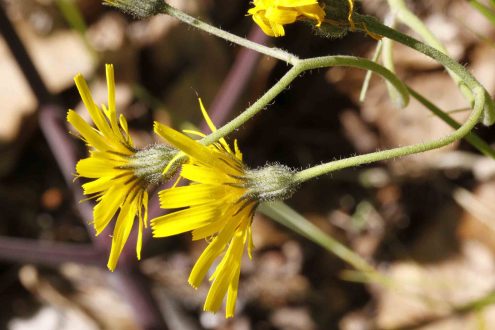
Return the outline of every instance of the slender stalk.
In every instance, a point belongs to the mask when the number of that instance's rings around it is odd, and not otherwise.
[[[289,64],[296,64],[299,59],[294,55],[280,49],[268,47],[251,41],[228,32],[213,26],[187,14],[178,9],[173,7],[166,3],[163,4],[163,13],[174,17],[187,24],[197,28],[203,31],[216,36],[233,43],[253,50],[266,55],[283,61]]]
[[[401,33],[382,24],[372,17],[357,15],[355,21],[359,22],[359,26],[364,27],[364,31],[385,37],[403,44],[436,60],[459,78],[459,85],[468,88],[473,95],[474,99],[473,111],[465,123],[452,133],[436,140],[347,158],[313,167],[296,173],[294,179],[298,183],[306,181],[310,179],[336,170],[423,152],[445,146],[466,136],[479,121],[486,106],[485,122],[490,122],[493,118],[493,102],[486,91],[472,75],[461,65],[440,51],[417,40]],[[402,97],[404,105],[407,104],[409,94],[401,81],[391,72],[385,68],[369,60],[348,56],[330,56],[306,59],[299,59],[293,55],[278,49],[270,48],[244,39],[212,26],[186,14],[179,10],[165,4],[163,12],[177,18],[183,22],[224,39],[281,60],[294,66],[256,102],[237,117],[213,133],[202,139],[202,144],[210,144],[229,134],[246,122],[263,109],[295,79],[304,71],[319,68],[334,66],[348,66],[366,69],[376,72],[393,84]]]
[[[54,98],[48,90],[42,78],[32,60],[27,50],[8,17],[2,5],[0,8],[0,33],[3,37],[3,39],[11,52],[24,76],[32,92],[36,97],[40,104],[50,103]]]
[[[415,14],[411,12],[404,1],[405,0],[387,0],[390,7],[398,19],[405,24],[410,28],[417,33],[424,39],[426,43],[444,53],[448,53],[446,49],[443,45],[438,39],[428,28]]]
[[[229,134],[238,128],[267,106],[274,98],[287,88],[292,81],[298,77],[300,73],[309,70],[328,67],[341,66],[358,68],[372,71],[381,76],[394,86],[401,97],[401,105],[404,106],[409,102],[409,95],[406,87],[393,73],[380,65],[367,59],[349,56],[326,56],[301,60],[295,65],[274,85],[259,99],[238,116],[225,125],[201,140],[203,144],[210,144]]]
[[[403,44],[415,50],[420,52],[442,64],[451,74],[455,74],[459,79],[458,85],[461,90],[466,90],[466,88],[474,92],[473,90],[476,86],[482,88],[485,94],[485,102],[484,106],[485,110],[480,117],[485,125],[492,125],[495,121],[495,104],[486,90],[482,86],[469,72],[464,66],[458,63],[442,52],[435,48],[425,44],[420,41],[388,27],[380,23],[374,18],[370,16],[364,16],[358,15],[361,24],[366,27],[365,31],[371,32],[393,40]],[[473,96],[473,102],[475,102],[474,95]]]
[[[422,39],[429,45],[448,55],[447,50],[438,38],[433,34],[419,17],[409,10],[404,0],[387,0],[389,5],[396,15],[399,20],[421,36]],[[462,84],[462,79],[455,73],[451,70],[447,70],[449,74],[458,86],[463,94],[472,106],[473,98],[470,90]]]
[[[427,99],[413,89],[408,86],[408,90],[411,96],[421,103],[424,106],[431,111],[434,115],[438,117],[454,129],[458,129],[461,125],[444,111],[439,108]],[[484,155],[489,157],[495,160],[495,150],[488,145],[485,141],[476,134],[471,131],[463,138]]]
[[[247,85],[255,72],[256,67],[262,55],[259,53],[243,47],[237,54],[233,64],[219,89],[219,91],[209,106],[209,114],[213,122],[220,125],[226,122],[240,97],[245,91]],[[257,27],[253,26],[248,36],[250,40],[263,44],[268,41],[268,37]],[[208,128],[205,122],[202,123],[200,131],[207,132]]]
[[[303,71],[329,67],[335,67],[339,66],[356,68],[374,72],[379,75],[389,83],[394,90],[395,90],[399,97],[397,102],[400,107],[403,107],[407,105],[409,101],[409,93],[406,86],[404,84],[393,72],[373,61],[363,58],[348,56],[341,56],[329,56],[319,57],[301,60],[299,64]]]
[[[465,123],[452,133],[446,136],[433,141],[385,150],[343,159],[316,166],[299,172],[295,174],[294,180],[299,183],[337,170],[360,165],[414,154],[440,148],[460,139],[469,133],[478,122],[482,115],[485,105],[489,102],[486,97],[487,92],[479,83],[464,67],[436,49],[386,26],[380,23],[373,18],[361,16],[362,23],[364,23],[368,31],[392,39],[420,52],[436,60],[459,76],[465,86],[469,88],[473,94],[474,98],[474,109]]]
[[[349,264],[369,278],[380,279],[382,283],[386,280],[373,266],[360,256],[332,237],[324,232],[283,202],[271,202],[269,203],[264,203],[259,206],[258,211],[268,216],[284,226],[322,247],[336,256]]]
[[[372,76],[372,71],[367,71],[366,75],[363,81],[363,83],[360,94],[359,99],[360,102],[364,102],[369,86]],[[378,62],[378,60],[382,52],[383,46],[383,41],[379,40],[377,43],[374,54],[372,58],[373,63],[374,62]]]
[[[104,268],[105,261],[101,251],[91,244],[65,243],[21,238],[17,238],[0,236],[0,260],[23,263],[33,263],[45,265],[59,265],[65,262],[76,262],[81,264],[94,265]]]
[[[395,73],[396,73],[395,69],[395,65],[393,57],[393,40],[386,38],[382,38],[383,45],[382,58],[383,64],[386,68]],[[389,96],[394,103],[397,103],[398,96],[395,90],[387,83],[387,88]],[[396,23],[396,19],[395,15],[390,15],[387,19],[385,24],[393,28],[394,28]]]
[[[334,161],[303,170],[295,174],[294,181],[298,183],[304,182],[310,179],[338,170],[350,167],[358,166],[364,164],[400,157],[423,152],[439,148],[447,145],[467,135],[477,123],[483,111],[483,107],[485,100],[485,94],[482,88],[477,87],[473,90],[475,98],[475,108],[466,122],[454,132],[442,138],[430,142],[417,144],[385,150],[347,158],[340,160]]]

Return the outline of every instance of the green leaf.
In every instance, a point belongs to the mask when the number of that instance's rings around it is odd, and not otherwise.
[[[283,202],[272,202],[260,204],[258,211],[268,216],[280,224],[288,228],[324,248],[328,251],[332,253],[353,266],[357,269],[364,272],[373,272],[374,268],[370,264],[357,254],[329,235],[324,232]]]
[[[489,7],[483,4],[476,0],[470,0],[469,2],[471,6],[479,12],[493,24],[491,25],[495,25],[495,12]],[[492,6],[495,6],[495,0],[492,0]]]

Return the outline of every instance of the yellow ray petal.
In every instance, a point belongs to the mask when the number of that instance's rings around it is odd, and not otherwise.
[[[237,231],[226,253],[221,262],[217,267],[211,278],[213,281],[204,304],[204,310],[214,312],[218,311],[227,292],[233,281],[241,262],[244,243],[243,244],[244,232],[240,231]]]
[[[205,146],[192,139],[181,133],[158,122],[155,122],[154,127],[155,133],[162,137],[171,144],[190,156],[193,157],[206,164],[211,164],[211,151]]]
[[[76,170],[79,175],[88,178],[98,178],[104,176],[109,176],[118,175],[119,171],[115,169],[115,165],[107,159],[98,158],[94,157],[89,157],[79,161],[76,166]]]
[[[142,204],[144,208],[144,215],[142,219],[145,228],[147,228],[148,218],[148,208],[149,196],[147,191],[144,191],[143,194]]]
[[[229,197],[224,197],[225,202],[220,200],[219,205],[226,204],[230,204],[232,205],[229,210],[218,216],[213,222],[206,226],[195,230],[192,232],[193,240],[197,240],[207,238],[213,236],[219,232],[228,222],[233,222],[236,227],[245,226],[251,222],[251,211],[253,206],[248,206],[243,209],[239,214],[234,215],[240,205],[234,202],[228,201]],[[251,228],[249,225],[248,227],[249,231]]]
[[[96,105],[92,97],[88,86],[85,80],[81,74],[77,74],[74,79],[76,86],[79,92],[85,106],[97,128],[106,136],[111,136],[112,134],[109,125],[100,109]]]
[[[297,19],[299,15],[299,13],[295,10],[291,10],[289,9],[285,10],[281,10],[277,8],[271,8],[266,11],[265,16],[273,25],[274,23],[283,25],[288,24],[294,23]]]
[[[112,244],[109,258],[107,266],[112,272],[116,266],[121,253],[131,231],[134,220],[137,210],[135,203],[125,203],[122,208],[117,219],[112,239]]]
[[[134,146],[132,139],[129,133],[127,121],[124,115],[121,114],[119,117],[119,122],[122,129],[124,131],[123,136],[128,144],[132,147]]]
[[[214,132],[216,131],[216,127],[209,116],[204,106],[201,98],[198,98],[199,103],[202,114],[208,126],[212,132]]]
[[[316,0],[278,0],[276,4],[277,6],[282,7],[297,7],[310,5],[314,4],[318,4],[318,1]]]
[[[186,129],[183,129],[185,130],[181,130],[185,133],[193,136],[197,136],[202,138],[206,136],[207,135],[203,133],[198,131]]]
[[[234,316],[235,312],[236,302],[238,293],[238,289],[240,273],[240,267],[238,267],[235,272],[232,279],[231,279],[227,295],[226,310],[226,318],[230,318]]]
[[[101,177],[97,179],[86,183],[82,185],[83,191],[85,195],[90,195],[99,193],[108,189],[114,184],[110,181],[112,181],[113,177]]]
[[[115,98],[115,87],[114,72],[114,68],[112,64],[107,64],[105,65],[106,73],[107,86],[108,98],[108,108],[110,113],[115,113],[116,111]]]
[[[204,226],[211,222],[218,214],[218,209],[216,205],[207,204],[193,207],[158,217],[152,220],[151,225],[154,237],[166,237],[190,231]]]
[[[103,195],[101,199],[98,203],[94,208],[93,214],[94,220],[94,227],[96,231],[96,235],[99,235],[106,227],[122,204],[126,195],[126,191],[125,187],[116,186],[114,185],[109,188],[107,192]]]
[[[251,260],[253,259],[254,241],[253,243],[252,234],[252,230],[251,226],[248,226],[247,230],[248,251],[248,255]]]
[[[138,260],[142,259],[141,258],[142,243],[143,227],[143,222],[141,218],[141,207],[142,209],[141,199],[138,204],[137,204],[139,216],[138,217],[138,234],[136,244],[136,255]]]
[[[181,133],[162,124],[158,122],[155,122],[154,129],[156,134],[160,136],[177,148],[181,150],[188,155],[207,165],[214,167],[220,168],[224,169],[225,164],[221,163],[216,157],[211,157],[214,153],[206,146],[202,145],[196,141]],[[222,157],[217,154],[216,153],[217,157]]]
[[[118,121],[117,120],[117,116],[115,110],[113,112],[103,104],[101,106],[103,111],[108,119],[110,123],[110,126],[113,132],[113,137],[109,137],[110,139],[114,139],[121,143],[126,143],[126,139],[123,135],[119,127]]]
[[[237,223],[234,221],[232,221],[227,223],[221,231],[207,247],[203,252],[196,262],[191,272],[189,277],[189,281],[190,285],[196,288],[200,285],[203,279],[211,266],[213,262],[222,252],[228,243],[232,239]]]
[[[103,137],[73,110],[69,110],[67,116],[67,120],[81,135],[88,144],[97,149],[102,150],[107,150],[109,149]]]
[[[213,202],[222,198],[225,189],[221,186],[216,186],[196,184],[186,186],[178,187],[164,190],[159,193],[160,204],[161,208],[169,209],[172,208],[180,208],[202,204],[210,202]]]
[[[210,184],[215,185],[229,183],[234,183],[239,182],[239,180],[228,176],[224,172],[216,170],[215,168],[211,168],[202,166],[198,166],[191,164],[183,164],[181,172],[181,176],[189,180],[205,184]]]
[[[225,226],[225,222],[229,220],[232,220],[232,218],[228,218],[220,215],[216,220],[204,227],[196,229],[192,231],[192,240],[198,240],[203,239],[214,236],[217,233]]]
[[[284,31],[282,27],[282,34],[275,34],[275,32],[272,28],[271,24],[266,19],[263,15],[255,13],[254,13],[252,17],[255,22],[263,31],[263,32],[269,36],[275,37],[282,36],[284,35]]]

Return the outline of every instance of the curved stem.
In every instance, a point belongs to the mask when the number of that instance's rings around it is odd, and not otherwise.
[[[279,201],[277,202],[262,203],[257,210],[258,211],[290,229],[295,232],[319,245],[348,263],[358,270],[365,273],[370,272],[375,272],[374,267],[363,258],[329,235],[324,232],[283,202]]]
[[[495,102],[491,98],[489,94],[473,76],[469,72],[465,67],[452,59],[442,52],[411,37],[401,33],[382,24],[374,18],[370,16],[364,16],[358,15],[358,20],[360,21],[361,25],[366,27],[365,31],[374,33],[401,43],[424,54],[440,63],[452,74],[456,75],[459,79],[457,84],[461,90],[466,90],[466,88],[472,91],[475,87],[479,87],[483,88],[485,95],[484,111],[480,116],[480,117],[485,125],[492,125],[495,121]]]
[[[467,71],[465,67],[455,61],[437,49],[427,45],[420,41],[382,24],[375,19],[369,16],[360,16],[363,24],[365,24],[368,31],[396,41],[424,54],[442,64],[446,68],[451,70],[461,78],[465,85],[472,89],[480,85],[472,75]]]
[[[375,62],[367,59],[351,56],[345,56],[342,55],[338,56],[326,56],[300,60],[299,66],[302,68],[302,71],[310,70],[320,68],[339,66],[357,68],[373,72],[379,75],[392,85],[400,96],[399,104],[402,108],[407,105],[409,101],[409,93],[406,86],[394,73],[383,66],[378,64]]]
[[[238,116],[225,125],[201,140],[202,144],[210,144],[229,134],[242,125],[263,109],[279,94],[286,89],[293,80],[297,78],[299,74],[305,71],[314,69],[338,66],[353,67],[372,71],[381,76],[393,86],[394,86],[401,97],[401,101],[402,105],[406,105],[409,100],[409,94],[407,88],[393,73],[382,66],[372,61],[366,59],[350,56],[326,56],[301,60],[295,65],[274,85],[259,99]]]
[[[442,138],[433,141],[385,150],[335,161],[304,170],[295,174],[295,181],[299,183],[336,170],[359,165],[418,153],[442,147],[462,138],[470,132],[483,114],[484,107],[493,105],[487,98],[487,92],[464,67],[440,51],[417,40],[401,33],[382,24],[372,17],[356,15],[356,19],[367,33],[373,33],[397,41],[434,59],[460,78],[460,87],[464,86],[472,91],[474,98],[474,109],[467,121],[454,132]],[[369,60],[348,56],[330,56],[306,59],[302,60],[291,54],[281,50],[260,45],[212,26],[186,14],[179,10],[165,4],[163,11],[187,24],[237,44],[254,50],[293,65],[289,71],[257,101],[237,117],[200,141],[204,144],[210,144],[227,135],[239,127],[263,109],[295,79],[302,71],[332,66],[349,66],[373,71],[378,73],[394,86],[402,97],[403,105],[407,104],[409,95],[407,88],[394,74],[385,68]],[[485,113],[491,115],[490,110]]]
[[[333,171],[368,163],[390,159],[427,151],[445,146],[467,135],[478,122],[483,113],[484,108],[486,101],[486,91],[479,83],[464,67],[441,52],[411,37],[405,35],[384,25],[369,17],[361,17],[361,21],[365,24],[368,31],[375,33],[402,43],[436,60],[459,76],[467,87],[472,91],[474,98],[474,108],[471,114],[465,123],[452,133],[444,137],[430,142],[422,143],[375,152],[343,159],[316,166],[296,173],[293,180],[298,183],[306,181],[310,179]]]
[[[447,113],[442,110],[412,88],[408,86],[408,90],[411,96],[432,112],[432,113],[454,129],[458,129],[461,125]],[[479,151],[486,156],[491,158],[495,160],[495,150],[479,136],[475,133],[471,131],[463,138]]]
[[[306,59],[299,59],[294,55],[279,49],[267,47],[235,35],[210,25],[179,10],[165,3],[163,6],[163,13],[170,15],[187,24],[214,35],[242,46],[264,54],[281,60],[293,66],[287,73],[258,100],[237,117],[216,131],[201,140],[202,144],[210,144],[229,134],[246,122],[263,109],[295,79],[304,71],[320,68],[335,66],[345,66],[363,69],[374,72],[386,79],[397,91],[400,96],[400,106],[406,106],[409,100],[409,95],[406,86],[391,72],[382,66],[372,61],[361,58],[349,56],[328,56]]]
[[[166,3],[163,4],[163,13],[174,17],[185,23],[201,30],[241,46],[248,48],[271,57],[276,58],[290,64],[296,64],[298,60],[297,56],[280,49],[268,47],[251,41],[228,32],[204,22],[185,13],[178,9],[173,7]]]
[[[447,145],[461,138],[470,132],[473,127],[477,124],[478,120],[482,113],[485,100],[485,94],[483,89],[476,87],[473,91],[475,96],[475,108],[466,122],[457,130],[451,134],[437,140],[431,142],[418,144],[381,151],[371,153],[347,158],[316,166],[296,173],[294,177],[295,182],[300,183],[319,176],[338,170],[363,164],[395,158],[436,149]]]
[[[437,37],[429,30],[425,23],[408,8],[404,0],[387,0],[391,9],[394,10],[397,17],[402,23],[406,25],[414,31],[429,45],[448,55],[447,50]],[[472,105],[473,99],[471,91],[462,84],[462,79],[451,70],[447,70],[449,74],[458,86],[463,94],[468,100],[470,105]]]
[[[297,78],[302,71],[298,66],[294,66],[275,84],[260,98],[238,116],[223,126],[201,140],[201,143],[208,145],[229,134],[242,125],[263,109],[279,94],[286,89],[293,80]]]

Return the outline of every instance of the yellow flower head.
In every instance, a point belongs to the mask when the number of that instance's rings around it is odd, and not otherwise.
[[[189,282],[193,287],[197,288],[216,259],[225,252],[214,272],[209,279],[212,283],[204,305],[204,310],[214,312],[220,309],[223,299],[227,294],[226,309],[226,317],[234,316],[242,256],[246,244],[249,257],[252,258],[253,247],[251,225],[254,212],[260,201],[279,197],[283,191],[284,197],[292,192],[291,178],[292,171],[281,165],[270,166],[269,170],[250,170],[242,163],[242,155],[235,142],[232,149],[223,138],[210,146],[206,146],[178,132],[159,123],[155,123],[155,132],[174,146],[183,151],[189,157],[189,161],[182,166],[181,176],[191,181],[190,185],[168,189],[160,192],[161,208],[181,210],[150,220],[154,237],[166,237],[191,231],[193,240],[208,239],[209,244],[197,261],[189,277]],[[216,129],[200,103],[205,118],[212,131]]]
[[[254,0],[253,3],[254,7],[248,10],[248,15],[252,15],[253,19],[267,35],[275,37],[284,36],[285,34],[284,25],[293,23],[298,20],[305,19],[314,21],[316,26],[319,27],[323,21],[325,16],[325,12],[321,6],[319,5],[317,0]]]
[[[68,111],[67,120],[78,132],[90,150],[90,156],[77,162],[76,169],[78,176],[88,178],[92,180],[82,185],[85,195],[91,195],[97,202],[93,214],[93,223],[97,236],[105,229],[117,212],[118,214],[113,233],[111,250],[107,266],[113,272],[133,226],[135,218],[138,217],[138,235],[136,248],[137,258],[140,259],[143,227],[147,227],[147,213],[148,197],[147,188],[150,183],[159,179],[156,174],[156,170],[152,172],[151,166],[161,166],[176,153],[173,149],[163,146],[141,151],[136,149],[129,134],[126,119],[122,114],[118,120],[115,107],[115,94],[114,71],[112,65],[106,65],[106,70],[108,94],[108,107],[102,104],[101,109],[95,104],[84,78],[79,73],[74,79],[84,104],[90,115],[95,127],[91,126],[73,110]],[[140,166],[145,160],[147,167]]]

